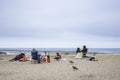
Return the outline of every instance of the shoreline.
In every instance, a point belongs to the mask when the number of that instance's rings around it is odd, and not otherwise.
[[[97,53],[97,55],[120,55],[120,53]],[[74,55],[75,57],[76,53],[68,53],[70,54],[61,53],[61,55]],[[0,54],[1,55],[19,55],[17,54]],[[91,55],[95,52],[91,53],[87,53],[87,55]],[[30,55],[32,54],[25,53],[25,55]],[[53,54],[48,54],[51,55],[55,55],[55,53]]]

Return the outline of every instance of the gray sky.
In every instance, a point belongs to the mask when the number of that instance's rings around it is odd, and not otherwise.
[[[120,48],[120,1],[118,0],[1,0],[0,3],[0,46],[1,48],[12,47],[16,48],[21,47],[21,48],[26,47],[54,48],[70,48],[81,47],[85,45],[89,47],[96,48],[102,47],[109,48],[117,48],[115,47]]]

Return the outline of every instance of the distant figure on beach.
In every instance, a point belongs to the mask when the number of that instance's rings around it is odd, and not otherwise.
[[[46,52],[45,56],[46,54],[46,62],[50,63],[50,57],[49,52]]]
[[[20,54],[15,56],[13,59],[9,60],[10,61],[21,61],[25,62],[29,60],[26,58],[24,53],[22,53]]]
[[[80,48],[78,47],[76,51],[76,54],[81,52]]]
[[[39,55],[38,57],[38,51],[33,48],[33,50],[31,52],[32,59],[31,62],[33,62],[37,61],[39,64],[39,57],[38,59]]]
[[[93,53],[93,55],[89,57],[89,61],[97,61],[95,56],[96,56],[97,53]]]
[[[43,63],[47,62],[50,63],[50,54],[49,56],[48,52],[45,51],[44,53],[42,52],[37,53],[40,55],[39,58],[40,63],[43,62]]]
[[[47,58],[47,62],[50,63],[50,55],[48,53]]]
[[[45,51],[46,52],[42,52],[41,55],[41,62],[47,62],[47,52]]]
[[[88,50],[84,44],[83,49],[81,52],[83,53],[83,56],[81,57],[88,57],[86,55]]]
[[[21,57],[20,61],[25,62],[29,61],[23,52],[22,59]]]
[[[82,54],[80,48],[78,47],[76,51],[76,57],[74,58],[82,58]]]
[[[55,58],[53,59],[60,60],[61,59],[61,55],[57,52]]]

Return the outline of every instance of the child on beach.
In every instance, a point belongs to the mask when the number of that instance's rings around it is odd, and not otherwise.
[[[45,53],[39,53],[41,54],[40,57],[40,61],[44,63],[46,62],[50,63],[50,54],[49,56],[48,52],[45,51]]]
[[[47,55],[47,62],[50,63],[50,55]]]
[[[61,55],[57,52],[55,58],[53,59],[60,60],[61,59]]]

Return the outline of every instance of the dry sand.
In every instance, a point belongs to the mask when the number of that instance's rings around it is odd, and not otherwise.
[[[89,61],[85,59],[75,59],[75,56],[68,55],[64,55],[62,56],[68,60],[65,61],[55,61],[52,56],[51,59],[51,63],[33,64],[32,64],[29,62],[17,62],[19,61],[13,62],[9,62],[9,58],[10,59],[14,57],[12,56],[4,55],[6,56],[1,56],[0,65],[0,80],[120,80],[120,55],[97,55],[97,57],[98,61]],[[72,66],[75,66],[79,69],[77,70],[73,70]],[[71,63],[68,61],[72,60],[75,63]]]

